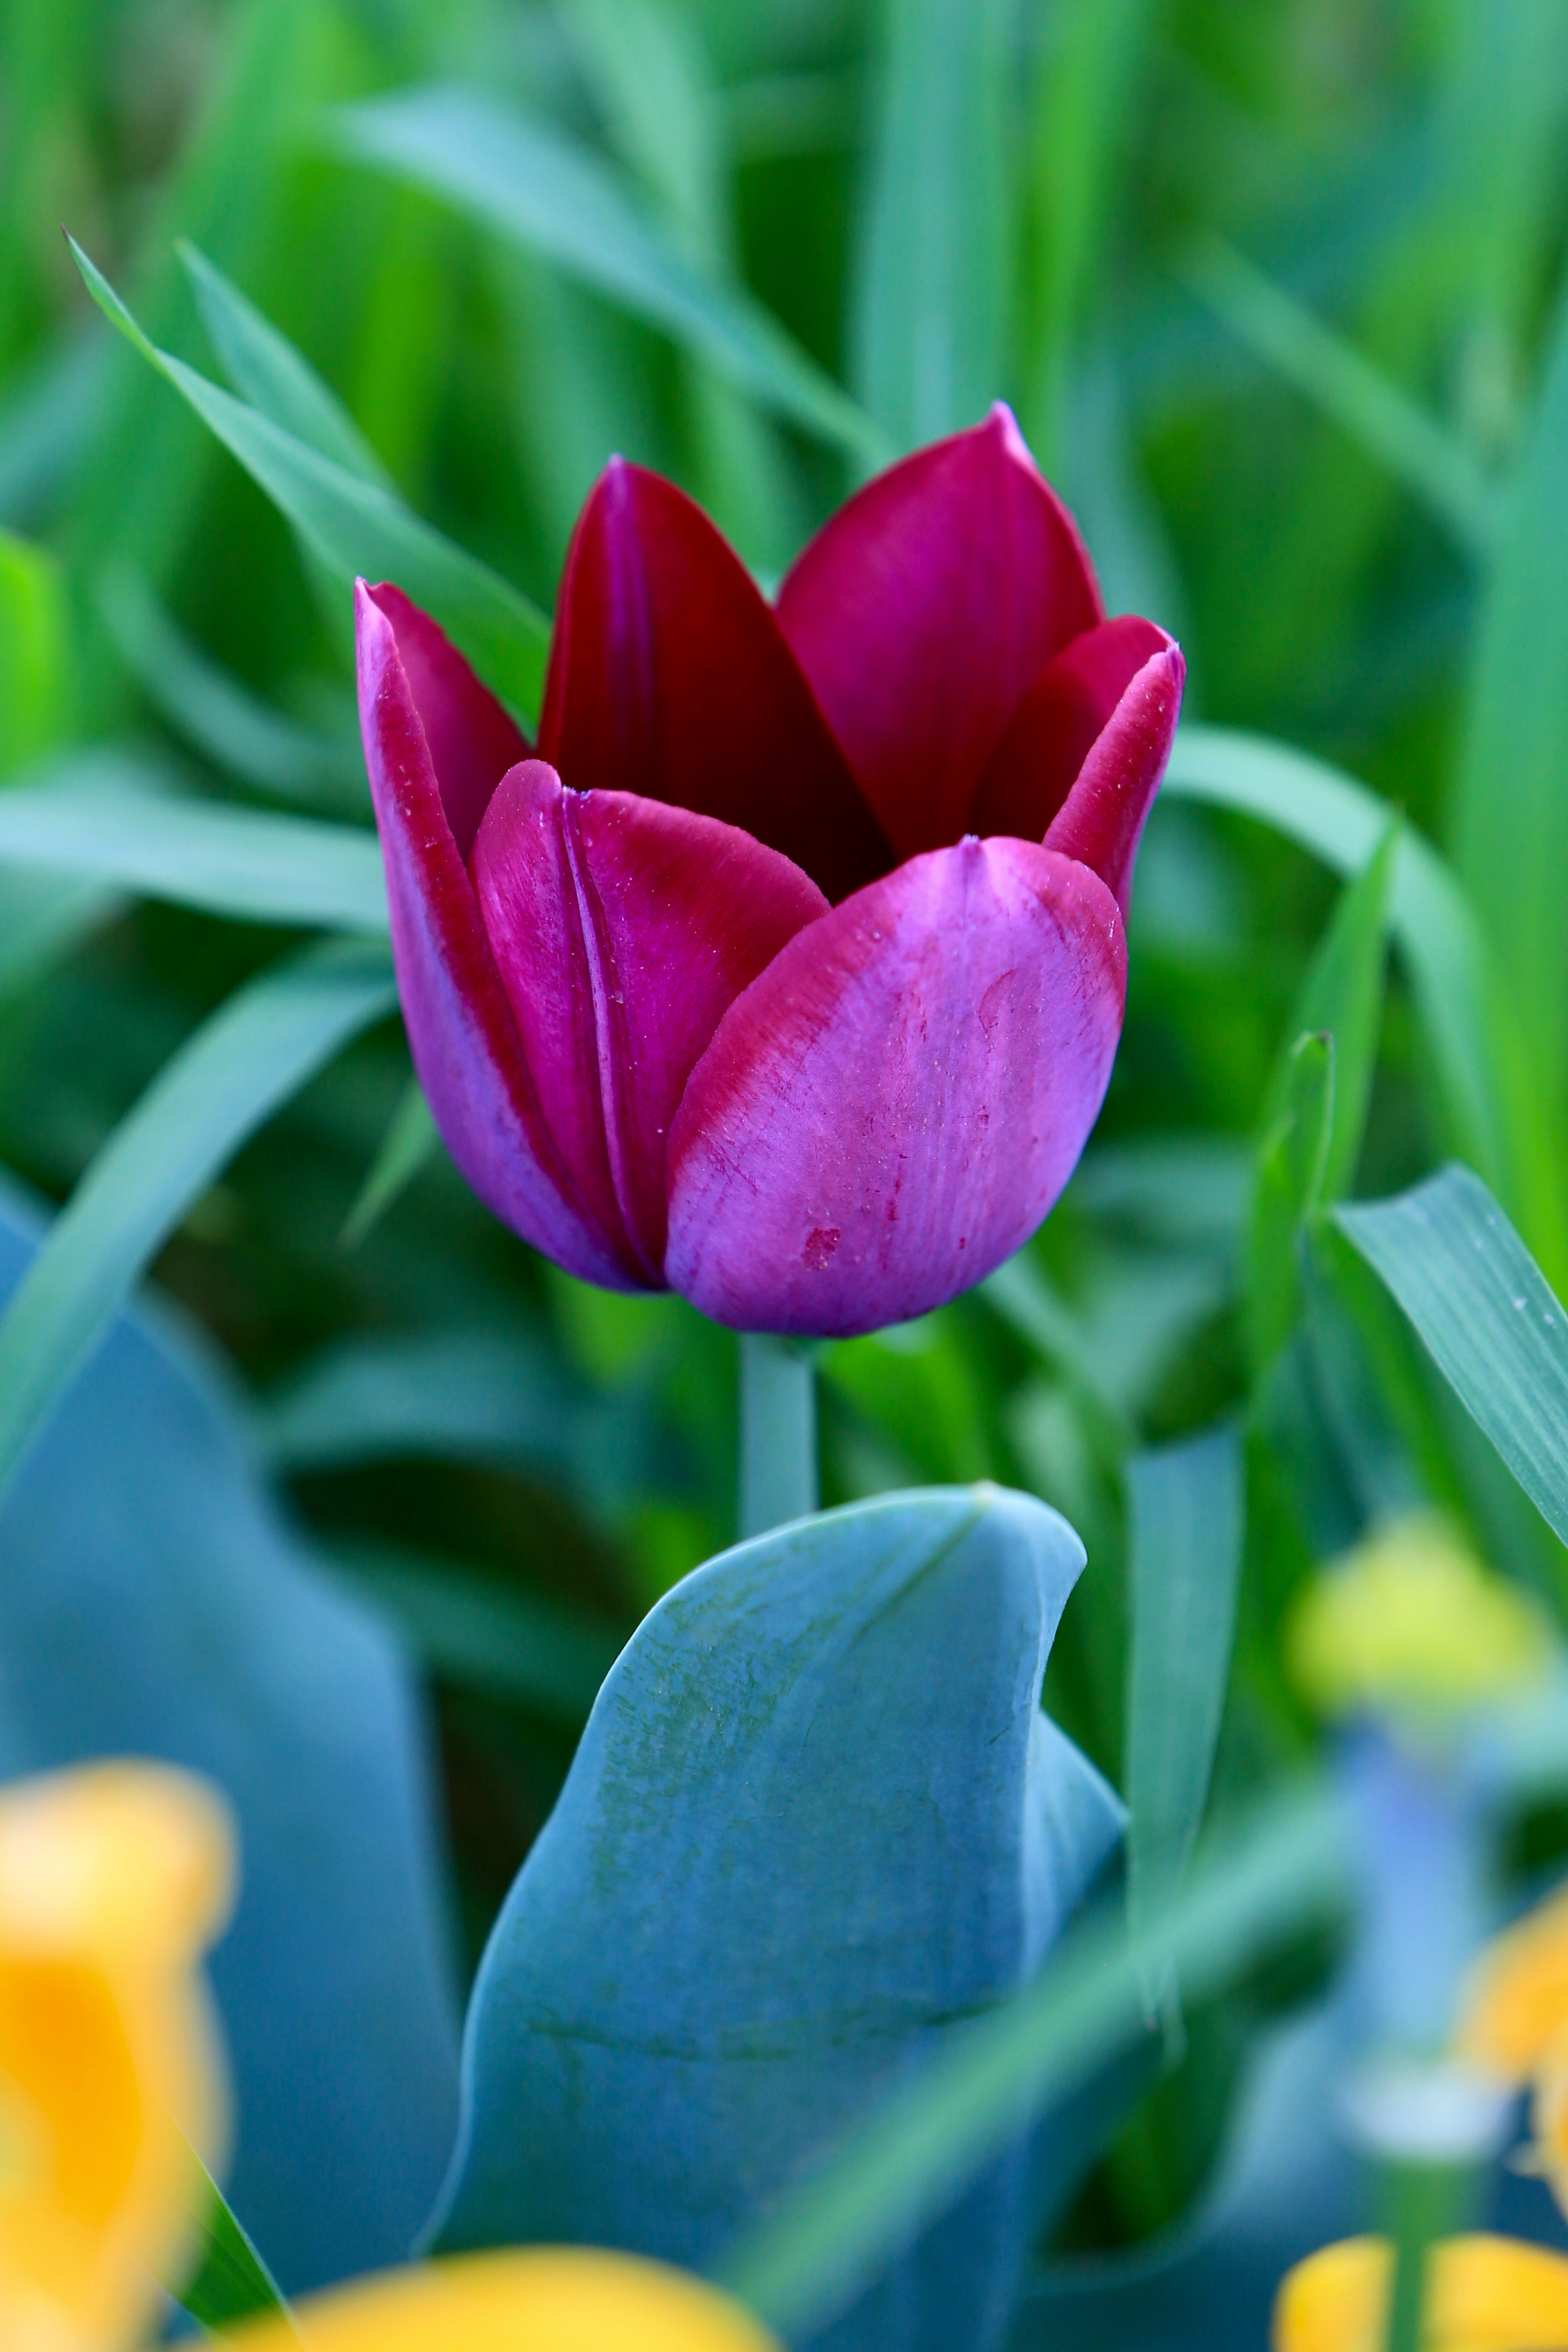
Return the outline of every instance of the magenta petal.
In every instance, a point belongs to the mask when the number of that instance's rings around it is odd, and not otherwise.
[[[506,709],[483,685],[436,623],[397,587],[386,583],[361,589],[392,627],[404,674],[423,729],[438,782],[443,808],[460,856],[466,861],[489,798],[507,769],[529,755],[528,742]]]
[[[970,839],[911,860],[794,939],[727,1013],[689,1081],[671,1137],[668,1281],[714,1318],[742,1328],[840,1336],[874,1329],[934,1307],[982,1278],[1033,1233],[1067,1181],[1100,1107],[1121,1031],[1125,992],[1125,935],[1113,898],[1091,871],[1031,843]]]
[[[1139,669],[1173,642],[1155,625],[1137,618],[1111,620],[1075,639],[1041,672],[1018,707],[981,781],[969,813],[969,828],[983,836],[1002,834],[1039,842],[1065,801],[1086,760]]]
[[[778,619],[877,816],[900,856],[957,839],[978,782],[1021,698],[1060,648],[1101,620],[1103,608],[1089,560],[1071,518],[1040,475],[1008,410],[999,404],[984,425],[920,451],[864,488],[807,546],[782,585]]]
[[[666,1167],[668,1137],[689,1074],[731,1003],[799,930],[828,914],[827,899],[801,870],[739,829],[677,807],[616,792],[571,792],[542,761],[512,769],[494,796],[476,840],[472,872],[485,928],[527,1051],[550,1129],[582,1193],[649,1285],[661,1284],[666,1229]]]
[[[1133,676],[1045,835],[1045,846],[1092,867],[1113,894],[1126,919],[1133,869],[1143,826],[1167,765],[1181,705],[1185,671],[1181,650],[1168,639]]]
[[[764,598],[726,541],[693,502],[663,478],[616,459],[602,477],[580,516],[566,562],[552,647],[539,750],[572,790],[631,792],[741,827],[803,868],[835,899],[889,866],[892,857]]]
[[[504,990],[487,945],[475,896],[447,817],[428,739],[385,602],[413,613],[397,591],[370,589],[356,583],[356,648],[361,723],[387,881],[394,956],[413,1059],[438,1128],[458,1167],[483,1202],[530,1242],[574,1273],[615,1287],[637,1279],[617,1259],[574,1191],[545,1128]],[[464,686],[447,663],[466,667],[425,615],[415,639],[425,655],[437,640],[446,655],[416,667],[444,679],[438,725],[452,741],[456,714],[489,701],[476,679]],[[464,780],[480,772],[476,762],[459,763]]]

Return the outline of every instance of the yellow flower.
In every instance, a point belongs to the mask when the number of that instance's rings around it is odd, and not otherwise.
[[[136,2341],[156,2307],[156,2275],[177,2269],[196,2200],[191,2147],[216,2161],[226,2126],[221,2063],[197,1962],[231,1907],[233,1843],[225,1810],[206,1787],[173,1769],[130,1762],[95,1765],[0,1788],[0,2340],[9,2352],[113,2352]]]
[[[310,2352],[778,2352],[773,2340],[746,2311],[709,2284],[664,2265],[632,2256],[594,2250],[534,2248],[471,2256],[365,2280],[304,2302],[295,2315]],[[237,2339],[247,2352],[297,2352],[296,2340],[282,2322],[271,2321],[248,2326]]]
[[[1568,2257],[1549,2249],[1498,2236],[1476,2234],[1442,2241],[1429,2257],[1427,2302],[1422,2337],[1424,2352],[1560,2352],[1568,2343]],[[1385,2340],[1394,2271],[1394,2249],[1384,2240],[1365,2236],[1326,2247],[1298,2265],[1286,2276],[1276,2301],[1271,2338],[1274,2352],[1380,2352]]]
[[[1538,2070],[1568,2025],[1568,1888],[1561,1888],[1488,1945],[1471,1974],[1456,2037],[1457,2052],[1471,2063],[1513,2081],[1524,2081]]]
[[[1287,1634],[1287,1659],[1292,1678],[1309,1703],[1327,1716],[1373,1709],[1447,1714],[1505,1696],[1542,1678],[1556,1654],[1550,1620],[1531,1599],[1480,1565],[1447,1523],[1436,1515],[1415,1514],[1391,1524],[1313,1582],[1297,1608]]]

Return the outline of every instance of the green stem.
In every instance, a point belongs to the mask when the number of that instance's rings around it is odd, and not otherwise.
[[[1386,2339],[1387,2352],[1418,2352],[1423,2340],[1427,2259],[1435,2243],[1467,2221],[1476,2185],[1473,2166],[1395,2160],[1387,2165],[1384,2179],[1384,2197],[1395,2252],[1395,2265]]]
[[[740,1531],[743,1539],[816,1510],[818,1498],[814,1352],[809,1346],[765,1335],[745,1335],[741,1339]]]

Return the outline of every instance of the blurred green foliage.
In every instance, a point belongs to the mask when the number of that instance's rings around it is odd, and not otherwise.
[[[1449,851],[1479,925],[1508,1205],[1548,1273],[1563,1279],[1568,688],[1568,330],[1557,323],[1568,205],[1568,11],[1552,0],[0,0],[0,777],[9,791],[110,740],[183,793],[363,825],[342,581],[92,308],[58,229],[62,217],[160,346],[274,415],[259,355],[175,251],[189,238],[297,348],[342,405],[292,411],[294,431],[374,482],[546,612],[574,510],[614,449],[685,482],[769,580],[878,455],[959,425],[1004,395],[1079,514],[1112,610],[1141,609],[1180,633],[1191,665],[1188,718],[1283,739],[1363,778],[1409,832]],[[1090,1553],[1053,1657],[1047,1696],[1066,1728],[1121,1780],[1128,1653],[1125,1465],[1133,1454],[1239,1412],[1247,1433],[1247,1545],[1215,1787],[1231,1794],[1279,1772],[1317,1736],[1284,1682],[1278,1627],[1304,1576],[1381,1515],[1426,1497],[1454,1514],[1497,1567],[1568,1601],[1563,1553],[1489,1454],[1364,1270],[1313,1222],[1319,1201],[1405,1184],[1453,1147],[1442,1076],[1400,950],[1394,835],[1346,898],[1285,831],[1173,795],[1152,821],[1137,882],[1127,1032],[1104,1117],[1079,1178],[1037,1244],[983,1291],[918,1326],[826,1349],[821,1368],[825,1500],[918,1482],[996,1477],[1058,1504]],[[733,1530],[736,1349],[678,1300],[596,1295],[542,1265],[477,1206],[421,1126],[400,1028],[384,1019],[311,1079],[181,1213],[154,1274],[240,1363],[294,1510],[405,1624],[431,1666],[470,1949],[550,1807],[601,1663],[652,1600]],[[238,921],[0,864],[0,1160],[63,1200],[181,1042],[314,922]],[[1132,2237],[1168,2219],[1204,2175],[1256,1994],[1193,2018],[1181,2074],[1145,2103],[1080,2207],[1078,2234]],[[484,142],[467,114],[381,101],[458,84],[491,111]],[[1468,952],[1444,898],[1434,951]]]

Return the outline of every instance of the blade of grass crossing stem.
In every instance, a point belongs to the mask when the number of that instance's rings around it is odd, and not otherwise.
[[[1243,1453],[1238,1431],[1227,1424],[1190,1441],[1135,1455],[1128,1465],[1132,1621],[1127,1718],[1129,1924],[1135,1940],[1167,1910],[1183,1880],[1206,1801],[1230,1667],[1245,1525]],[[1174,1985],[1168,1969],[1145,1979],[1144,1997],[1150,2016],[1173,2008]]]
[[[918,446],[982,417],[1001,377],[1007,331],[1009,191],[1006,174],[1005,79],[1008,72],[1008,12],[999,0],[893,0],[886,9],[880,99],[861,242],[853,341],[855,383],[870,411],[900,448]]]
[[[1512,482],[1502,535],[1483,613],[1455,808],[1454,845],[1457,864],[1502,968],[1531,1013],[1530,1036],[1534,1075],[1555,1116],[1561,1114],[1568,1069],[1568,929],[1563,921],[1562,878],[1568,864],[1568,599],[1562,551],[1568,536],[1568,291],[1565,287],[1531,436]]]
[[[342,1231],[342,1245],[351,1250],[361,1244],[438,1149],[440,1138],[418,1079],[411,1077],[403,1092],[374,1159]]]
[[[1445,1377],[1561,1540],[1568,1544],[1568,1315],[1496,1200],[1472,1171],[1453,1165],[1410,1191],[1382,1202],[1341,1206],[1335,1220],[1398,1301]]]
[[[204,2330],[220,2336],[241,2322],[266,2317],[284,2321],[290,2334],[296,2334],[287,2303],[269,2269],[225,2199],[220,2189],[192,2149],[191,2161],[197,2168],[206,2200],[199,2221],[193,2266],[184,2284],[170,2292]]]
[[[115,751],[84,752],[47,770],[37,786],[16,786],[0,794],[0,864],[79,877],[232,918],[384,934],[387,923],[384,880],[377,842],[367,829],[204,801],[159,790],[159,773]]]
[[[1173,1907],[1132,1945],[1121,1918],[1105,1910],[1072,1937],[1056,1963],[1022,1993],[969,2024],[939,2058],[886,2098],[790,2196],[727,2251],[716,2275],[786,2339],[812,2334],[843,2310],[921,2227],[952,2205],[1006,2143],[1042,2112],[1059,2104],[1142,2032],[1144,1972],[1171,1969],[1189,1999],[1202,1999],[1243,1977],[1261,1956],[1341,1909],[1349,1894],[1346,1829],[1337,1800],[1319,1790],[1268,1800],[1243,1831],[1198,1861]]]
[[[217,1010],[171,1059],[102,1147],[59,1213],[0,1322],[0,1493],[8,1484],[29,1444],[149,1262],[201,1193],[254,1131],[345,1044],[395,1006],[395,989],[387,955],[375,946],[334,942],[252,980]]]
[[[181,239],[175,249],[191,281],[206,333],[231,383],[262,415],[353,475],[395,494],[392,478],[344,406],[294,347],[195,245]]]
[[[1486,562],[1497,543],[1501,514],[1500,493],[1470,454],[1349,343],[1323,325],[1230,247],[1217,241],[1202,247],[1188,268],[1188,280],[1241,341],[1342,429],[1418,499],[1473,560]]]
[[[114,325],[173,385],[268,496],[319,560],[346,584],[357,574],[393,578],[440,622],[496,691],[512,702],[531,724],[537,717],[550,630],[542,615],[500,575],[433,529],[377,485],[364,481],[149,341],[117,294],[73,239],[70,251],[96,303]]]
[[[338,110],[328,119],[327,139],[339,153],[424,188],[492,231],[521,244],[702,354],[763,404],[866,465],[883,463],[889,453],[884,435],[743,289],[723,282],[691,264],[628,196],[601,158],[559,131],[465,90],[432,87]]]
[[[1453,1142],[1520,1211],[1538,1251],[1552,1266],[1568,1265],[1568,1233],[1558,1194],[1555,1157],[1540,1104],[1524,1082],[1513,1015],[1500,996],[1490,958],[1461,887],[1441,856],[1408,827],[1401,838],[1390,900],[1390,923],[1411,977]],[[1163,790],[1170,796],[1196,800],[1258,817],[1346,877],[1359,873],[1377,849],[1394,814],[1378,796],[1343,772],[1289,747],[1237,731],[1194,726],[1179,730]]]

